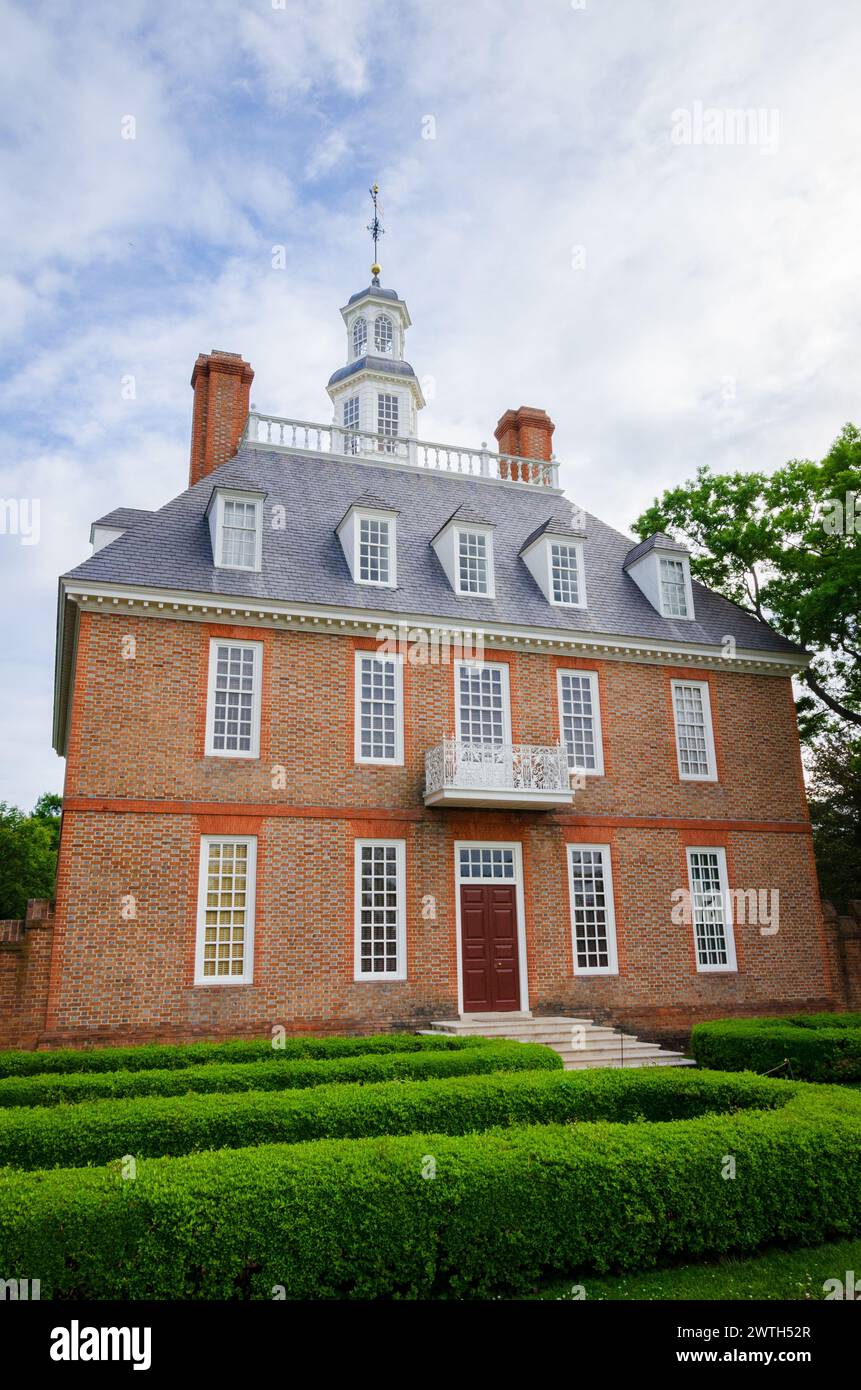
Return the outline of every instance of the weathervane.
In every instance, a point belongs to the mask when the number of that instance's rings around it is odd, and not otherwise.
[[[380,210],[378,204],[379,185],[375,182],[369,190],[372,199],[374,213],[372,223],[368,224],[367,230],[371,233],[374,245],[374,263],[371,268],[373,278],[372,283],[378,286],[381,268],[378,262],[378,242],[380,237],[385,234],[385,230],[382,226],[380,220]]]

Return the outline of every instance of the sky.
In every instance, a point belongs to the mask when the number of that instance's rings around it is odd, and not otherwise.
[[[413,323],[406,347],[429,401],[418,422],[420,438],[479,446],[506,409],[527,403],[550,412],[563,485],[574,501],[624,531],[653,498],[706,463],[721,471],[775,468],[791,457],[821,458],[847,419],[861,424],[859,226],[861,6],[846,0],[409,0],[193,0],[0,4],[0,502],[0,626],[5,717],[0,728],[0,799],[29,809],[43,790],[62,790],[63,763],[50,748],[57,577],[89,555],[89,523],[118,505],[157,508],[187,486],[193,360],[213,347],[241,353],[255,369],[252,399],[263,412],[327,422],[326,379],[346,358],[340,306],[369,280],[369,183],[379,181],[386,232],[381,244],[382,281],[407,299]]]

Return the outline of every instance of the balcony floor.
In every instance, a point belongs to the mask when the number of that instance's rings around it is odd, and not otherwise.
[[[558,789],[544,791],[509,788],[499,789],[449,786],[424,794],[425,805],[429,807],[491,807],[524,810],[549,810],[569,807],[574,803],[574,790]]]

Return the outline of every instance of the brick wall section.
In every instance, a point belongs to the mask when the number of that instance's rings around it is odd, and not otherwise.
[[[356,766],[353,757],[353,675],[356,646],[369,643],[330,629],[291,632],[116,614],[84,613],[81,622],[57,891],[58,905],[43,1043],[260,1034],[277,1022],[294,1031],[368,1031],[457,1013],[455,840],[513,841],[522,847],[529,1004],[535,1012],[567,1012],[614,1019],[656,1036],[677,1036],[697,1017],[826,1007],[841,1002],[820,914],[788,679],[722,673],[709,676],[721,772],[719,784],[685,784],[678,779],[667,668],[487,650],[486,657],[509,662],[513,741],[554,744],[559,736],[556,674],[560,664],[598,671],[607,776],[589,779],[570,813],[424,808],[421,798],[424,751],[455,727],[453,666],[405,666],[405,767]],[[199,842],[206,833],[247,833],[259,839],[254,984],[196,987],[193,982]],[[780,932],[764,936],[756,925],[736,927],[739,972],[725,975],[696,973],[690,926],[672,924],[670,893],[686,884],[684,844],[718,844],[726,849],[730,886],[780,889]],[[408,980],[368,984],[353,981],[353,843],[364,836],[406,840]],[[264,643],[261,758],[249,761],[204,757],[205,698],[210,638],[244,636]],[[620,976],[578,978],[573,969],[565,844],[575,840],[611,845]],[[20,1036],[26,1043],[37,1032],[33,990],[21,1013]],[[137,637],[135,659],[123,660],[123,636]],[[421,913],[428,894],[436,901],[436,918]],[[134,921],[122,914],[130,894],[136,905]],[[284,789],[273,784],[272,769],[284,768]]]
[[[861,899],[850,901],[846,915],[839,915],[829,901],[822,904],[829,953],[835,984],[835,992],[841,1006],[850,1010],[861,1010]]]
[[[235,454],[249,411],[250,389],[254,374],[252,368],[238,354],[215,350],[211,354],[198,356],[190,379],[194,392],[189,484],[193,485]]]
[[[28,905],[26,919],[19,923],[0,922],[0,949],[0,1046],[35,1046],[45,1029],[54,921],[53,903],[33,899]],[[19,927],[18,931],[7,930],[13,926]]]

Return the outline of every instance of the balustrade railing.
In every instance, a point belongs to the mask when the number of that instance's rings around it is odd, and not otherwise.
[[[469,743],[447,738],[425,754],[426,795],[449,789],[531,792],[569,792],[571,787],[567,752],[563,746],[539,746],[520,744]]]

